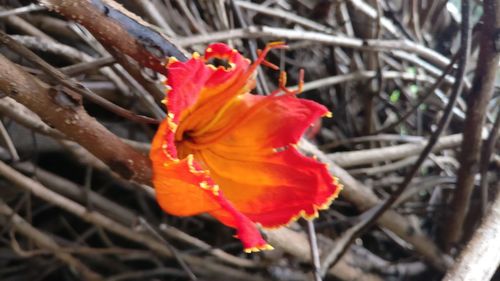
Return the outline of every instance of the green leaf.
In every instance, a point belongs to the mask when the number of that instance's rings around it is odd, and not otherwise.
[[[390,97],[390,101],[393,103],[397,103],[399,101],[401,93],[399,90],[395,90],[391,93]]]
[[[407,73],[409,73],[413,75],[416,75],[417,73],[417,71],[415,67],[410,67],[406,69]]]
[[[411,85],[410,85],[409,89],[411,93],[411,94],[416,95],[418,93],[419,89],[418,85],[413,84]]]

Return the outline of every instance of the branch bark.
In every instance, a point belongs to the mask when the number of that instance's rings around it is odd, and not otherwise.
[[[165,75],[167,71],[163,64],[168,56],[173,56],[184,61],[186,57],[181,50],[167,37],[137,16],[126,10],[122,6],[111,0],[80,0],[76,6],[75,1],[55,0],[40,0],[40,3],[69,19],[74,20],[90,31],[111,54],[114,47],[135,60],[140,64]]]
[[[444,234],[444,239],[445,248],[449,249],[461,240],[464,221],[469,208],[470,199],[474,185],[474,178],[478,171],[478,165],[482,141],[481,134],[486,115],[487,106],[493,94],[494,86],[500,59],[500,50],[496,48],[500,26],[500,0],[484,0],[484,22],[481,33],[479,57],[472,88],[469,94],[467,102],[467,113],[464,127],[463,138],[459,160],[460,166],[457,176],[457,185],[454,193],[450,211]]]
[[[481,281],[490,280],[500,264],[500,243],[498,243],[498,236],[500,232],[500,192],[497,192],[497,196],[488,215],[485,218],[483,222],[474,235],[470,242],[460,256],[457,263],[450,269],[443,280],[444,281],[466,280],[469,281]],[[500,188],[497,182],[497,189]]]
[[[338,165],[344,168],[348,168],[356,166],[366,165],[378,162],[397,160],[413,156],[421,153],[427,144],[429,140],[422,140],[421,142],[404,144],[387,147],[343,152],[339,152],[328,154],[329,159],[336,163]],[[462,134],[455,134],[441,137],[433,148],[433,152],[436,152],[447,149],[451,149],[460,145],[462,138]]]
[[[140,153],[121,141],[118,137],[110,132],[92,117],[88,115],[83,106],[71,98],[64,90],[53,88],[27,73],[0,54],[0,91],[4,93],[33,111],[45,122],[65,134],[69,139],[77,142],[123,177],[140,183],[149,184],[151,179],[151,173],[149,160],[146,155]]]

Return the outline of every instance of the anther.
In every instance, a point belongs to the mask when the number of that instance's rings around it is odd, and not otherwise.
[[[301,93],[303,91],[304,81],[304,69],[301,68],[299,71],[299,78],[298,85],[297,94]]]
[[[287,91],[286,87],[287,79],[287,75],[285,71],[281,71],[279,77],[279,88],[285,91]]]

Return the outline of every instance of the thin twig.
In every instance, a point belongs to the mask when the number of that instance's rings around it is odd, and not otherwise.
[[[250,26],[246,28],[235,29],[210,33],[206,35],[192,36],[188,38],[178,38],[178,44],[182,46],[186,46],[217,41],[240,38],[271,38],[293,40],[302,40],[325,44],[362,50],[375,51],[384,51],[401,50],[416,54],[436,65],[440,67],[446,67],[449,63],[449,59],[435,51],[417,43],[411,41],[405,40],[361,39],[348,37],[343,35],[334,35],[311,31],[301,31],[290,29],[265,26]]]
[[[6,146],[9,153],[12,161],[15,162],[19,161],[20,159],[19,155],[13,142],[9,134],[2,121],[0,119],[0,138]]]
[[[68,76],[74,76],[79,75],[88,71],[92,71],[98,68],[111,65],[111,64],[115,63],[115,59],[114,58],[110,56],[106,56],[106,57],[97,58],[97,59],[91,61],[87,61],[79,63],[64,67],[60,69],[61,71],[62,72]]]
[[[388,131],[392,130],[402,123],[416,111],[417,111],[419,107],[427,101],[442,84],[449,73],[450,73],[459,57],[459,53],[457,53],[451,60],[449,64],[432,86],[425,90],[426,94],[422,97],[415,103],[411,109],[406,112],[395,122],[387,125],[373,133],[375,135]]]
[[[302,17],[298,16],[297,14],[285,11],[285,10],[267,7],[264,7],[261,5],[246,1],[236,0],[235,3],[239,6],[245,9],[257,12],[263,14],[284,19],[301,25],[308,28],[318,31],[328,33],[334,33],[332,29],[315,21]]]
[[[397,160],[415,155],[420,154],[429,143],[429,140],[421,140],[410,143],[386,147],[369,149],[328,154],[329,158],[338,165],[345,168],[370,164],[378,162]],[[440,138],[434,146],[431,152],[437,152],[446,149],[454,148],[459,146],[463,138],[461,134],[456,134],[445,136]]]
[[[159,240],[163,242],[170,250],[172,253],[174,257],[181,267],[185,272],[190,280],[195,281],[199,280],[198,279],[186,263],[182,257],[175,248],[160,235],[144,218],[140,217],[139,216],[138,220],[140,224],[141,225],[146,228],[146,230]]]
[[[479,169],[481,177],[480,181],[481,203],[481,209],[484,217],[486,213],[489,200],[488,187],[488,167],[495,150],[495,146],[498,140],[500,133],[500,112],[497,112],[497,115],[495,121],[491,130],[489,136],[483,145],[480,161],[480,167]],[[500,102],[497,102],[498,107],[500,106]]]
[[[317,240],[316,236],[316,232],[314,226],[314,222],[311,220],[307,220],[307,225],[309,241],[311,252],[311,257],[313,268],[313,274],[315,281],[322,281],[321,272],[320,256],[319,253]]]
[[[101,276],[90,269],[70,254],[60,251],[59,245],[49,236],[34,227],[16,213],[0,198],[0,220],[4,225],[6,219],[11,222],[14,229],[33,240],[40,247],[49,250],[60,260],[77,270],[87,280],[93,281],[104,280]],[[4,165],[2,162],[0,165]]]
[[[39,4],[29,4],[29,5],[5,11],[1,11],[0,14],[0,18],[6,17],[28,13],[46,10],[46,7],[38,5]]]

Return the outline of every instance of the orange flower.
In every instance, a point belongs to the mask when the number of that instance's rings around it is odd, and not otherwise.
[[[270,48],[283,48],[284,44],[270,44],[253,64],[236,51],[224,44],[216,43],[207,47],[204,58],[195,53],[186,63],[171,59],[168,64],[168,98],[164,100],[168,110],[168,116],[161,124],[154,138],[150,154],[154,173],[153,180],[159,204],[166,213],[181,216],[188,216],[203,213],[209,213],[226,225],[237,229],[237,234],[247,252],[272,248],[261,236],[255,224],[271,228],[284,225],[301,216],[308,218],[316,217],[319,209],[327,208],[340,190],[340,186],[329,174],[324,165],[299,153],[295,145],[309,125],[320,117],[329,113],[325,107],[309,100],[300,99],[295,96],[299,91],[291,91],[285,88],[286,75],[281,76],[279,89],[268,96],[257,96],[249,93],[255,85],[255,70],[259,64],[274,66],[263,59]],[[225,61],[225,66],[214,66],[211,61]]]

